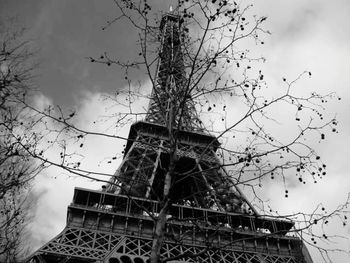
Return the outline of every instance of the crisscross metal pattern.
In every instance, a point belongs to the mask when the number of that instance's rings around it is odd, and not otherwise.
[[[37,251],[36,255],[48,254],[52,254],[58,257],[69,257],[90,260],[105,260],[111,257],[119,257],[126,255],[133,257],[149,258],[152,245],[152,239],[140,238],[120,235],[111,233],[78,228],[66,227],[61,233],[40,249]],[[239,250],[228,247],[222,248],[212,248],[190,245],[178,244],[170,242],[166,242],[161,249],[161,257],[164,259],[170,259],[170,262],[186,262],[193,263],[197,262],[204,263],[290,263],[303,263],[303,260],[291,255],[280,255]],[[178,260],[171,260],[173,258],[177,258],[182,255],[185,256]]]
[[[122,237],[111,233],[104,233],[97,231],[91,231],[93,230],[75,228],[67,227],[57,236],[41,248],[38,250],[36,254],[47,253],[52,253],[58,255],[66,256],[79,257],[89,259],[103,259],[107,253],[121,241]]]
[[[181,262],[198,263],[196,262],[205,263],[282,263],[300,263],[304,261],[299,260],[292,256],[271,255],[260,253],[223,249],[217,249],[193,246],[188,246],[171,243],[165,243],[161,250],[161,257],[164,259],[170,260],[169,262]],[[132,239],[129,237],[125,237],[116,250],[114,257],[119,257],[126,255],[133,257],[149,258],[151,249],[152,241],[143,239]],[[184,257],[177,260],[171,260],[173,258],[177,258],[182,255],[186,255]]]

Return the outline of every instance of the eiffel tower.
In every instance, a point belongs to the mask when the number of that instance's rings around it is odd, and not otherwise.
[[[294,225],[291,221],[275,219],[259,215],[222,167],[216,153],[220,144],[217,139],[206,131],[196,113],[195,105],[190,96],[186,95],[186,76],[184,68],[184,58],[181,47],[182,35],[180,19],[175,13],[171,12],[162,16],[160,27],[161,44],[155,82],[145,120],[133,124],[130,129],[123,159],[118,170],[107,185],[98,190],[75,188],[73,200],[68,209],[66,226],[62,232],[34,253],[30,259],[31,263],[58,262],[148,263],[155,231],[155,219],[161,210],[164,194],[165,176],[169,169],[171,144],[169,122],[173,125],[173,130],[176,135],[176,158],[169,196],[171,203],[168,211],[164,242],[160,251],[161,258],[170,262],[237,263],[312,263],[311,257],[300,239],[289,234]]]

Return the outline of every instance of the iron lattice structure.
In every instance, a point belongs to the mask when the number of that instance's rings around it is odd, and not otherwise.
[[[122,163],[108,184],[102,191],[98,191],[76,188],[74,194],[73,201],[68,208],[67,225],[61,233],[38,250],[31,258],[31,262],[76,262],[143,263],[149,260],[155,227],[155,217],[159,214],[163,196],[164,178],[168,168],[170,147],[168,123],[173,121],[177,138],[176,154],[177,158],[170,196],[172,201],[167,218],[165,240],[160,255],[172,262],[235,263],[308,263],[313,262],[301,240],[288,234],[294,226],[293,222],[263,217],[258,214],[222,168],[216,154],[219,144],[215,137],[206,133],[195,111],[195,105],[188,93],[183,54],[181,48],[181,28],[178,17],[171,13],[163,16],[160,28],[161,45],[156,79],[145,121],[135,123],[131,127]]]

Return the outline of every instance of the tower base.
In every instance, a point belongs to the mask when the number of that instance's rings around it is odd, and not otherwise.
[[[152,217],[157,215],[159,208],[159,202],[138,198],[130,198],[126,196],[98,191],[76,188],[72,204],[68,207],[67,226],[61,233],[38,250],[31,258],[30,263],[67,262],[134,263],[147,263],[150,256],[155,223]],[[303,245],[298,238],[286,235],[292,226],[292,222],[234,213],[223,212],[189,206],[173,205],[170,210],[166,227],[166,240],[161,251],[161,256],[170,262],[233,263],[311,263],[310,259],[304,258]]]

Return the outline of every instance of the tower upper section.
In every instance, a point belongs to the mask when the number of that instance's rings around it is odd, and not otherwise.
[[[194,131],[199,132],[203,131],[203,127],[197,115],[193,101],[191,97],[191,90],[187,79],[183,53],[183,42],[184,34],[179,16],[172,13],[163,15],[160,26],[160,39],[161,43],[159,53],[159,58],[154,85],[148,110],[146,117],[146,121],[164,126],[168,126],[172,122],[174,128],[181,130]]]

